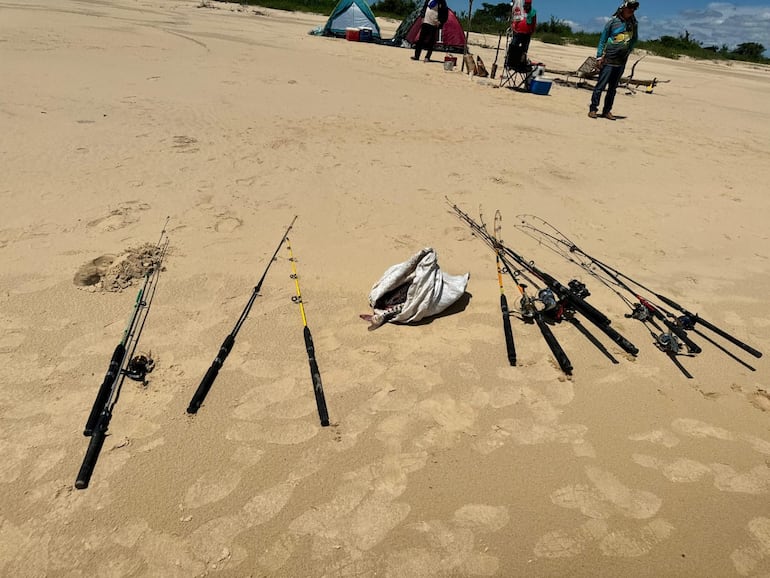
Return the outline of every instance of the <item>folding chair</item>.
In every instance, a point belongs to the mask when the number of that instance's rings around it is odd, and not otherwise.
[[[594,79],[598,76],[600,70],[597,65],[597,59],[594,57],[588,57],[577,70],[569,72],[567,75],[566,83],[569,84],[570,77],[574,76],[576,79],[575,83],[576,87],[579,87],[586,83],[587,80]]]
[[[500,87],[507,86],[513,89],[520,89],[529,90],[529,84],[532,78],[534,67],[528,58],[527,53],[529,45],[530,37],[525,35],[513,34],[509,30],[506,36],[506,55],[500,80]]]

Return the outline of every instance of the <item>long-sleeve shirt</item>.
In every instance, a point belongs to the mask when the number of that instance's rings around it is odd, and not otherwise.
[[[634,16],[628,20],[624,20],[618,16],[613,16],[608,22],[603,29],[597,49],[597,57],[604,57],[607,64],[624,64],[628,58],[638,40],[638,24]]]

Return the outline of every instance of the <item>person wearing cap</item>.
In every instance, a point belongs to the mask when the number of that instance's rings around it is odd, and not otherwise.
[[[597,64],[600,68],[599,76],[591,98],[588,116],[597,119],[602,92],[607,89],[601,116],[610,120],[615,120],[612,110],[617,88],[625,68],[627,60],[638,40],[638,23],[634,14],[639,6],[639,2],[634,0],[624,0],[612,17],[605,26],[601,35],[597,50]]]

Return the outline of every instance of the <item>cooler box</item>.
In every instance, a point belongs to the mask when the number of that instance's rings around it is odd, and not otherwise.
[[[345,36],[348,41],[359,41],[360,35],[360,30],[357,28],[346,28],[346,31]]]
[[[368,28],[361,28],[359,32],[359,41],[364,42],[371,42],[373,37],[372,29]]]
[[[530,90],[533,94],[544,95],[548,95],[553,81],[549,79],[545,79],[541,77],[538,77],[531,80],[530,85]]]

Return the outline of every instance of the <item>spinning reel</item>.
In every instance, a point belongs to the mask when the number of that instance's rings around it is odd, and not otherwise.
[[[123,373],[130,379],[144,383],[147,374],[152,372],[155,366],[155,362],[150,353],[146,354],[139,354],[133,357],[129,362]]]
[[[681,349],[681,344],[678,338],[673,333],[662,333],[656,337],[656,343],[662,351],[673,354],[678,354]]]
[[[624,314],[626,318],[631,318],[636,319],[641,321],[645,321],[652,318],[649,308],[641,303],[635,303],[632,309],[632,313],[628,314]]]

